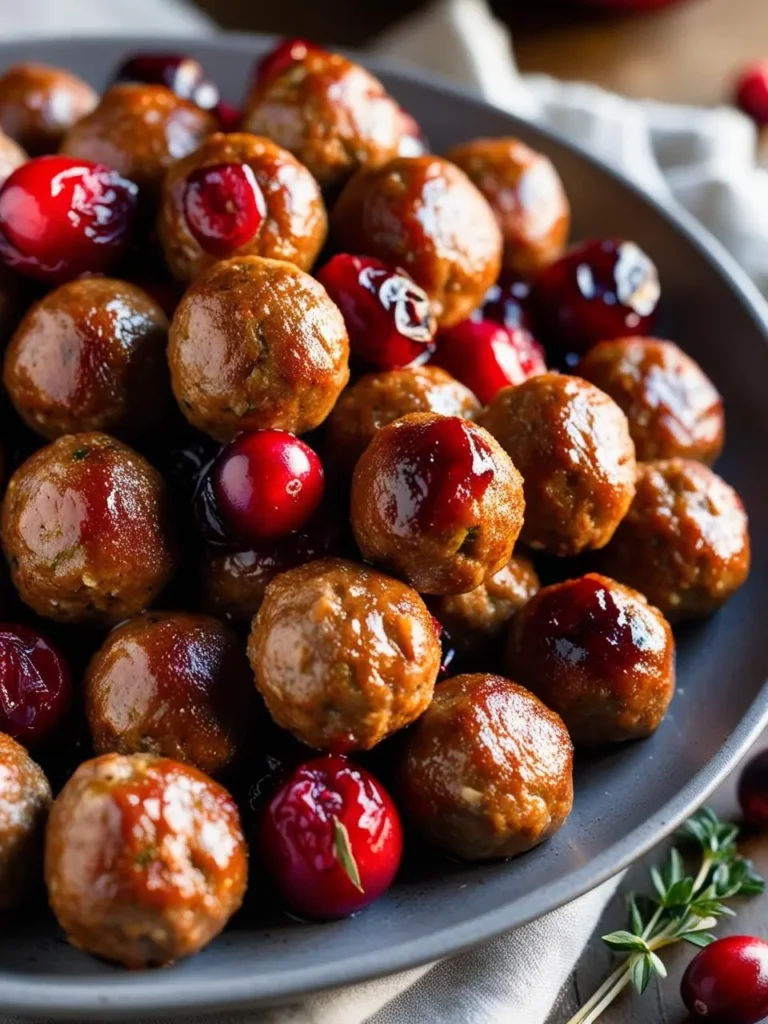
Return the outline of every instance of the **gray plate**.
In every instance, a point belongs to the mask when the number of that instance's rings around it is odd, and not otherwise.
[[[768,310],[753,285],[714,240],[688,218],[662,209],[591,158],[546,133],[447,86],[412,73],[377,68],[390,89],[424,127],[436,151],[471,137],[516,134],[553,157],[562,175],[576,215],[575,235],[619,235],[636,240],[657,262],[665,294],[660,332],[679,341],[705,368],[724,394],[728,418],[728,445],[718,470],[740,491],[752,519],[755,564],[749,582],[725,609],[706,623],[679,632],[678,690],[666,721],[652,739],[578,762],[575,809],[565,828],[549,844],[515,861],[481,867],[462,867],[441,861],[399,884],[375,906],[346,922],[311,926],[282,921],[242,920],[195,958],[163,971],[127,974],[69,948],[51,920],[9,927],[0,940],[0,1011],[104,1020],[127,1014],[162,1014],[244,1007],[393,972],[455,952],[551,910],[594,887],[642,854],[702,802],[768,723],[766,624],[768,620],[768,477],[763,469],[768,448]],[[185,43],[139,38],[40,41],[0,46],[0,68],[18,60],[36,59],[69,67],[100,88],[124,54],[142,49],[184,50],[201,59],[228,99],[239,100],[254,58],[268,42],[245,36],[221,36],[214,40]]]

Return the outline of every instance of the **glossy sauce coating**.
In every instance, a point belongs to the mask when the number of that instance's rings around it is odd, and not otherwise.
[[[509,671],[564,719],[575,745],[603,744],[645,737],[659,727],[674,693],[674,639],[668,622],[641,594],[606,577],[594,573],[541,589],[512,621],[508,654]]]
[[[462,593],[473,589],[507,563],[524,520],[523,479],[497,442],[483,429],[462,418],[415,412],[378,431],[358,462],[352,479],[351,518],[354,535],[363,555],[405,577],[421,592],[439,594]]]
[[[523,476],[527,514],[520,539],[528,545],[561,556],[569,556],[607,544],[630,505],[634,492],[635,456],[626,416],[611,398],[592,385],[576,377],[551,373],[535,376],[520,385],[501,390],[478,420],[499,442]]]
[[[131,756],[108,754],[82,763],[54,802],[46,833],[45,874],[50,906],[71,943],[91,953],[136,968],[166,964],[197,951],[219,933],[241,903],[246,886],[247,852],[235,803],[227,791],[193,767],[139,753]]]
[[[300,434],[317,427],[328,415],[349,377],[347,332],[340,313],[319,283],[290,263],[251,256],[219,262],[196,279],[181,301],[172,320],[168,351],[173,391],[185,416],[191,424],[223,442],[245,429],[277,428]]]
[[[432,704],[408,735],[399,768],[401,806],[415,829],[431,843],[467,861],[514,856],[527,850],[553,835],[566,820],[573,802],[572,745],[563,721],[523,687],[497,675],[472,674],[455,676],[438,686]]]
[[[9,67],[0,77],[0,128],[10,137],[16,141],[32,156],[56,153],[65,134],[74,124],[93,110],[98,103],[98,95],[85,81],[63,69],[30,62]]]
[[[341,559],[325,559],[285,572],[271,581],[252,627],[248,650],[257,685],[274,720],[308,745],[337,752],[370,749],[388,735],[410,724],[425,710],[431,699],[441,660],[440,642],[430,614],[418,594],[407,585],[366,567]]]
[[[2,503],[1,518],[2,542],[14,583],[23,600],[41,615],[61,621],[111,625],[146,608],[172,575],[176,563],[167,514],[165,487],[158,473],[136,452],[104,433],[70,434],[35,452],[12,476]]]
[[[450,326],[464,319],[481,304],[488,289],[495,283],[501,267],[502,239],[493,211],[484,197],[461,170],[445,159],[435,156],[397,158],[376,169],[360,172],[351,179],[333,208],[331,218],[333,237],[340,248],[347,252],[363,253],[404,268],[428,294],[440,327]]]
[[[5,355],[3,381],[17,411],[31,429],[50,439],[79,431],[100,430],[127,437],[143,432],[161,418],[170,397],[165,349],[169,322],[159,305],[138,287],[119,280],[93,277],[73,281],[48,293],[28,311],[15,333]]]
[[[5,733],[0,733],[0,911],[4,912],[16,908],[40,883],[39,878],[42,856],[44,827],[52,799],[51,788],[43,771],[30,757],[25,748]]]

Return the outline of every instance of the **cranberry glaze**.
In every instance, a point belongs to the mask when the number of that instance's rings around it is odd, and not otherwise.
[[[5,623],[0,626],[0,730],[27,745],[36,746],[51,736],[63,722],[70,706],[72,691],[70,673],[62,654],[40,634],[27,627]]]
[[[45,825],[52,799],[51,787],[43,771],[22,746],[8,735],[0,732],[0,910],[4,912],[15,909],[39,889]]]

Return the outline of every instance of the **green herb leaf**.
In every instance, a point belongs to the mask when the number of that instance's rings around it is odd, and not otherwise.
[[[663,901],[665,897],[667,889],[666,885],[660,871],[655,867],[650,867],[650,873],[653,884],[660,899]]]
[[[626,931],[620,930],[615,932],[602,936],[603,941],[612,948],[621,951],[632,951],[647,952],[648,948],[647,944],[640,936]]]
[[[647,955],[637,956],[631,968],[631,977],[632,983],[637,992],[642,995],[647,987],[651,976],[652,970],[651,961]]]
[[[338,818],[334,817],[333,821],[334,837],[334,851],[339,862],[355,888],[360,892],[364,892],[361,882],[358,867],[352,851],[349,835],[347,828]]]
[[[681,881],[685,876],[685,871],[684,862],[682,856],[675,846],[670,850],[668,876],[671,885]]]
[[[642,934],[644,927],[643,919],[634,896],[630,896],[628,901],[630,918],[630,926],[633,934],[639,936]]]
[[[681,939],[697,947],[703,948],[715,941],[715,937],[711,934],[704,932],[687,932],[680,935]]]
[[[74,450],[71,455],[71,459],[76,462],[85,459],[89,454],[91,449],[86,446]]]
[[[655,952],[649,952],[648,957],[653,971],[662,978],[667,978],[667,970],[663,962]]]
[[[687,906],[691,899],[693,892],[694,879],[690,878],[684,878],[673,883],[667,891],[664,897],[663,906],[670,908],[680,906]]]

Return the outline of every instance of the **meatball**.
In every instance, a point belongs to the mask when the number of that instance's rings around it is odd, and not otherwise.
[[[477,588],[466,593],[435,598],[430,603],[431,610],[448,634],[455,651],[463,657],[487,654],[493,642],[513,615],[539,590],[540,583],[532,562],[522,555],[513,555],[507,564]]]
[[[305,271],[311,268],[325,240],[327,229],[327,216],[319,187],[309,171],[290,153],[268,139],[246,134],[217,134],[211,136],[194,152],[171,166],[165,180],[158,220],[158,230],[168,265],[177,278],[188,282],[220,258],[238,255],[254,255],[289,261]],[[221,212],[229,200],[235,208]]]
[[[93,277],[74,280],[48,293],[30,309],[15,333],[5,355],[3,382],[19,415],[31,429],[50,439],[78,431],[101,430],[123,436],[131,436],[145,431],[159,420],[167,407],[170,392],[165,351],[169,321],[158,304],[137,286],[108,278]]]
[[[570,556],[606,545],[626,512],[634,495],[635,456],[626,416],[609,396],[580,378],[548,372],[500,391],[478,420],[499,441],[523,476],[527,514],[520,539],[534,549],[542,549],[559,556]]]
[[[341,752],[370,749],[392,733],[412,723],[429,705],[441,662],[441,646],[435,625],[419,594],[406,585],[369,568],[341,559],[326,559],[295,568],[276,577],[267,588],[262,606],[252,625],[248,650],[257,685],[275,722],[309,746]]]
[[[39,614],[63,622],[103,625],[114,624],[146,608],[172,576],[175,560],[167,516],[165,487],[160,476],[141,456],[117,440],[101,433],[82,433],[63,437],[34,453],[11,477],[0,511],[0,535],[14,584],[24,601]]]
[[[365,375],[343,392],[327,421],[327,446],[328,460],[345,476],[350,475],[358,459],[379,429],[410,413],[427,412],[474,419],[480,411],[480,403],[471,391],[438,366],[409,366],[402,369]]]
[[[25,151],[11,138],[0,131],[0,185],[2,185],[15,169],[27,161],[28,157]]]
[[[325,190],[337,190],[358,168],[377,166],[400,154],[421,152],[423,146],[414,134],[413,123],[375,77],[363,68],[342,56],[314,48],[300,61],[295,61],[280,72],[257,80],[246,103],[242,123],[243,131],[266,136],[295,155],[311,172]]]
[[[532,275],[561,255],[567,242],[570,226],[570,207],[560,178],[551,161],[543,154],[531,149],[516,138],[478,139],[459,145],[450,150],[447,157],[464,171],[490,203],[500,225],[504,241],[503,269],[509,274]]]
[[[644,461],[663,458],[690,457],[711,464],[721,452],[724,439],[724,419],[722,399],[714,386],[696,362],[672,342],[642,337],[627,337],[600,342],[592,347],[580,361],[576,372],[612,397],[626,414],[638,459]]]
[[[469,674],[452,677],[438,687],[431,705],[407,736],[399,767],[400,806],[418,832],[433,844],[464,860],[481,860],[518,855],[553,835],[566,820],[573,804],[572,745],[563,721],[523,687],[497,675]]]
[[[52,799],[51,788],[43,771],[31,758],[24,747],[4,733],[0,733],[0,911],[5,912],[18,906],[39,883],[45,824]]]
[[[462,171],[447,160],[434,156],[397,158],[376,169],[360,172],[351,179],[332,210],[331,223],[336,243],[345,251],[366,254],[403,268],[428,294],[440,327],[448,327],[464,319],[481,304],[487,291],[496,281],[501,266],[502,236],[489,203]]]
[[[45,877],[51,908],[72,945],[131,968],[163,965],[200,950],[223,929],[230,917],[241,905],[247,882],[247,850],[234,800],[227,791],[192,766],[144,754],[107,754],[81,764],[54,802],[48,822],[45,849]]]
[[[98,95],[86,82],[66,70],[35,63],[25,63],[12,66],[0,76],[0,128],[23,147],[32,157],[57,152],[65,134],[77,121],[89,114],[97,105]]]
[[[218,128],[216,116],[160,85],[134,84],[118,84],[112,86],[102,97],[96,109],[73,125],[64,138],[61,153],[107,165],[134,182],[148,195],[157,196],[162,185],[166,169],[174,162],[194,151],[206,137]]]
[[[647,602],[642,594],[601,575],[593,573],[544,588],[521,609],[512,621],[508,651],[508,665],[510,673],[562,717],[576,746],[622,742],[649,736],[663,720],[675,689],[674,653],[675,647],[671,628],[661,613]]]
[[[354,536],[363,555],[407,579],[420,592],[431,594],[455,594],[473,590],[507,563],[522,526],[524,509],[523,481],[515,466],[492,436],[469,420],[416,412],[379,430],[358,462],[354,472],[351,497],[351,519]]]
[[[299,435],[318,426],[329,414],[348,379],[349,342],[342,315],[318,282],[288,262],[246,256],[217,263],[196,280],[182,298],[172,321],[168,351],[173,391],[188,422],[220,441],[227,441],[240,431],[261,428],[280,428]]]
[[[710,469],[695,460],[672,459],[639,464],[634,501],[604,554],[601,565],[605,572],[640,591],[673,622],[708,615],[728,600],[747,578],[750,566],[750,544],[747,518],[742,502],[734,490]]]
[[[86,713],[96,753],[145,753],[176,758],[212,775],[219,775],[244,755],[255,714],[255,696],[247,659],[238,637],[219,621],[208,616],[181,612],[150,612],[116,626],[91,661],[85,677]]]

